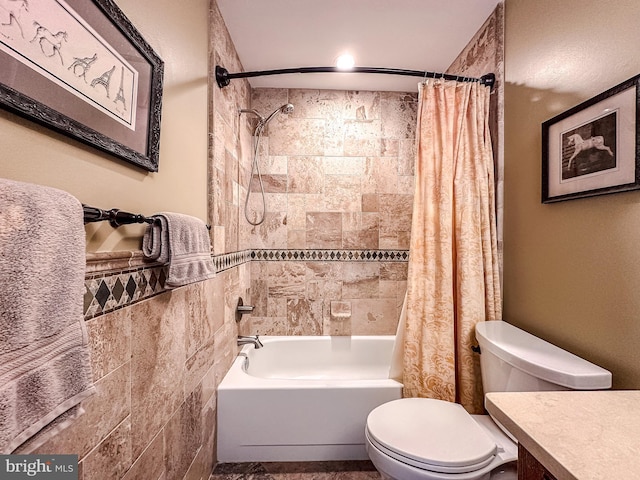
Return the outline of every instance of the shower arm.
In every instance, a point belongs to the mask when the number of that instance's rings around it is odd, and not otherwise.
[[[336,67],[304,67],[270,70],[230,73],[227,69],[217,64],[215,71],[216,81],[219,87],[223,88],[228,85],[232,79],[295,73],[370,73],[396,75],[421,77],[425,78],[441,78],[447,80],[454,80],[462,82],[480,82],[480,84],[493,88],[495,81],[495,74],[491,73],[484,75],[480,78],[460,76],[451,74],[412,70],[388,68],[364,67],[354,67],[348,70],[343,70]]]

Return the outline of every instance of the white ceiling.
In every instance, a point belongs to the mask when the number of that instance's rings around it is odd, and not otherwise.
[[[347,51],[354,56],[357,66],[407,69],[424,71],[443,72],[447,69],[493,11],[500,0],[217,0],[224,19],[245,71],[317,66],[334,66],[338,55]],[[253,87],[300,88],[389,91],[415,91],[420,78],[391,75],[343,73],[308,73],[255,77],[249,80]]]

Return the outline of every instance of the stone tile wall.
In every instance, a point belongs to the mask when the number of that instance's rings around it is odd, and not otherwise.
[[[239,228],[242,245],[254,250],[271,249],[278,251],[354,250],[370,252],[374,255],[391,250],[407,251],[409,244],[414,182],[415,135],[417,104],[417,93],[279,89],[253,89],[250,106],[266,116],[285,103],[294,104],[294,111],[288,115],[279,114],[269,124],[260,144],[259,164],[265,190],[266,204],[265,223],[253,227],[240,216]],[[261,334],[394,334],[406,285],[406,263],[388,263],[379,260],[356,262],[343,256],[337,261],[290,261],[277,264],[253,261],[251,267],[253,303],[257,306],[248,324],[241,325],[244,332]],[[249,204],[250,218],[255,219],[261,215],[262,202],[257,180],[254,176]],[[331,302],[341,302],[349,312],[336,316],[331,313]],[[243,178],[251,178],[251,165],[244,162]],[[242,184],[239,194],[243,203],[249,182]]]
[[[262,139],[259,159],[266,195],[267,212],[264,224],[254,227],[241,221],[241,238],[248,240],[247,248],[306,249],[323,248],[374,249],[408,249],[413,197],[417,93],[260,89],[253,89],[250,107],[266,115],[286,103],[294,104],[294,111],[288,115],[280,114],[271,121]],[[257,181],[253,181],[250,199],[250,216],[255,219],[262,205]],[[242,186],[240,196],[243,201],[247,192]],[[249,179],[250,169],[242,176]]]
[[[251,317],[243,321],[242,330],[252,334],[277,335],[364,335],[395,334],[400,311],[406,288],[407,264],[407,251],[401,251],[389,258],[380,257],[375,261],[349,259],[345,256],[335,260],[312,259],[308,260],[252,261],[251,266],[251,279],[252,301],[255,308]]]

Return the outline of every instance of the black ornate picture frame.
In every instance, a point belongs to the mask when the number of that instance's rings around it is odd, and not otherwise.
[[[638,131],[640,110],[640,74],[584,102],[542,124],[542,202],[547,203],[640,189],[640,136]]]
[[[0,106],[8,110],[149,171],[158,171],[163,75],[164,63],[112,0],[10,0],[0,11]]]

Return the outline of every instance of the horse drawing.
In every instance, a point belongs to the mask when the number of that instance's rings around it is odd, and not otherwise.
[[[609,147],[605,145],[604,136],[593,136],[587,139],[583,139],[579,134],[573,134],[568,137],[568,146],[574,146],[574,151],[569,160],[568,167],[566,168],[570,169],[573,161],[578,155],[580,153],[594,148],[598,150],[606,151],[612,157],[613,153]]]
[[[57,54],[60,58],[62,64],[64,65],[64,61],[60,52],[63,41],[67,42],[67,32],[63,31],[60,31],[54,34],[50,32],[47,28],[34,21],[33,24],[36,28],[36,33],[31,42],[32,43],[38,40],[42,53],[48,57],[52,57]]]
[[[27,0],[0,0],[0,27],[11,27],[12,25],[16,25],[20,32],[21,37],[24,38],[24,31],[20,22],[19,19],[21,15],[22,11],[29,12],[29,5]],[[11,38],[10,36],[0,31],[0,33],[7,38]]]

